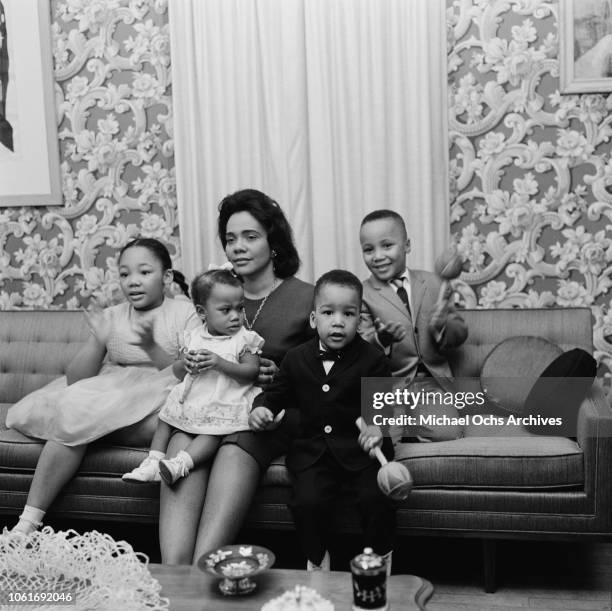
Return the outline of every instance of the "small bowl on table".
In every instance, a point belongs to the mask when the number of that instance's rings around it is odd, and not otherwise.
[[[222,578],[219,583],[219,589],[222,594],[229,596],[244,595],[253,592],[257,587],[257,583],[251,579],[255,575],[260,573],[271,567],[275,561],[275,556],[271,551],[263,547],[251,545],[228,545],[203,554],[198,560],[197,565],[200,570]]]

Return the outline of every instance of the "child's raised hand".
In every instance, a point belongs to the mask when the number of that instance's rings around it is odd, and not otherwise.
[[[270,409],[264,406],[255,407],[250,413],[248,422],[250,429],[254,431],[259,432],[266,430],[273,430],[279,425],[285,413],[284,409],[279,412],[275,418]]]
[[[184,348],[181,353],[183,362],[185,369],[188,373],[192,375],[196,375],[199,364],[197,357],[199,351],[191,350]]]
[[[393,343],[396,343],[402,341],[406,334],[406,329],[401,323],[392,321],[385,324],[377,317],[374,321],[374,323],[378,339],[381,344],[386,347]]]
[[[439,331],[445,327],[451,306],[451,299],[453,294],[453,290],[449,282],[442,286],[444,290],[441,290],[439,298],[436,303],[431,315],[429,323],[430,327],[437,331]]]
[[[97,304],[93,304],[85,313],[87,323],[92,334],[100,344],[107,345],[111,333],[112,325],[110,315]]]
[[[359,444],[365,452],[368,452],[371,457],[375,457],[374,451],[376,447],[380,447],[382,445],[383,437],[382,431],[380,427],[376,425],[367,425],[360,417],[357,422],[360,432],[358,439]]]
[[[213,369],[218,366],[222,358],[217,354],[211,351],[206,350],[202,350],[201,353],[200,367],[200,371],[205,371],[211,369]]]
[[[133,337],[128,340],[128,343],[138,346],[144,349],[149,348],[155,344],[153,333],[153,328],[154,322],[152,318],[145,317],[141,317],[132,322],[131,330],[133,335]]]

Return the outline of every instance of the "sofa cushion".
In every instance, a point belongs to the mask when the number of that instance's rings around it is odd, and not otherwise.
[[[549,425],[529,425],[527,430],[539,434],[564,434],[570,436],[576,436],[576,428],[578,411],[583,399],[592,385],[597,373],[597,363],[593,356],[579,347],[565,352],[553,361],[543,372],[530,391],[525,403],[525,411],[526,415],[540,416],[544,418],[562,417],[562,427]]]
[[[412,473],[416,487],[443,487],[501,489],[536,488],[565,488],[583,485],[583,454],[576,442],[556,437],[542,438],[528,433],[518,426],[481,425],[466,427],[466,437],[458,440],[432,443],[400,443],[396,448],[396,460],[405,463]],[[93,444],[84,459],[79,473],[80,477],[118,477],[138,465],[146,455],[146,449],[106,445],[103,440]],[[33,473],[42,448],[42,442],[27,437],[16,431],[6,429],[0,432],[0,474],[29,476]],[[261,479],[263,487],[289,487],[291,483],[284,457],[277,457]],[[129,489],[120,487],[139,485],[126,483],[117,479],[118,492]],[[8,405],[0,405],[1,421]],[[481,435],[496,436],[487,438]]]
[[[488,400],[498,408],[518,415],[523,412],[525,401],[529,392],[541,374],[552,361],[564,352],[557,345],[543,338],[534,336],[517,336],[506,339],[495,346],[484,361],[480,377],[482,389],[486,393]]]
[[[9,408],[12,404],[10,403],[4,403],[0,402],[0,431],[2,431],[7,430],[6,421],[6,415]]]
[[[102,441],[92,444],[84,459],[80,469],[79,475],[120,476],[137,466],[147,456],[147,450],[143,448],[136,448],[106,445]],[[41,441],[27,437],[16,431],[9,429],[0,432],[0,472],[7,473],[33,473],[43,446]]]
[[[397,445],[395,459],[408,467],[412,475],[415,488],[437,487],[487,489],[549,489],[582,487],[584,483],[583,453],[576,442],[563,437],[542,437],[528,435],[508,437],[466,437],[457,440],[433,443],[403,443]]]
[[[482,370],[483,362],[492,349],[504,339],[518,335],[528,335],[542,337],[555,344],[565,351],[579,346],[592,354],[593,316],[591,308],[564,308],[486,309],[461,310],[460,313],[467,325],[469,332],[467,339],[462,345],[448,350],[447,354],[453,375],[460,378],[478,378]]]
[[[13,429],[7,429],[5,425],[6,413],[11,404],[0,404],[0,472],[7,473],[33,473],[43,446],[42,441],[28,437]],[[136,448],[110,445],[101,440],[92,444],[83,461],[79,475],[120,476],[138,465],[147,454],[147,448]]]
[[[0,317],[0,402],[8,403],[17,401],[30,392],[65,374],[67,366],[87,339],[89,332],[83,313],[78,311],[3,311]]]

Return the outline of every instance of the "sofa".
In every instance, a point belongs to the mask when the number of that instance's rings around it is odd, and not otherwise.
[[[414,478],[414,488],[408,499],[401,503],[398,514],[399,535],[421,535],[470,537],[483,539],[485,589],[492,592],[495,586],[495,541],[506,539],[608,539],[612,531],[612,484],[609,477],[612,460],[612,413],[600,384],[596,381],[579,408],[576,439],[540,436],[502,427],[466,427],[462,439],[435,443],[400,443],[396,448],[396,459],[408,466]],[[6,409],[21,397],[64,373],[67,365],[89,334],[83,315],[76,311],[5,311],[0,314],[0,481],[0,513],[16,515],[22,509],[42,444],[4,426]],[[91,444],[78,474],[50,509],[50,514],[63,518],[149,522],[158,520],[158,484],[132,484],[121,481],[121,475],[136,466],[145,455],[145,448],[115,446],[109,439]],[[463,310],[470,334],[466,342],[449,355],[453,374],[477,382],[485,358],[498,343],[511,336],[526,335],[546,338],[564,350],[576,347],[592,352],[591,310],[583,308],[515,310]],[[247,526],[263,529],[289,529],[294,527],[286,505],[290,492],[290,484],[282,456],[264,474],[248,518]],[[359,527],[358,518],[347,497],[345,510],[338,512],[337,532],[356,532]]]

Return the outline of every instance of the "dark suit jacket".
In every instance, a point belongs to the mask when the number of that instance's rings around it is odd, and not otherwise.
[[[406,327],[407,333],[402,341],[392,344],[390,359],[393,376],[406,376],[408,384],[414,376],[420,358],[435,378],[443,378],[439,381],[444,387],[444,379],[453,377],[444,350],[460,345],[467,337],[467,327],[461,317],[452,307],[446,321],[446,326],[441,337],[437,339],[435,330],[431,328],[430,321],[439,293],[441,281],[434,273],[418,270],[409,270],[413,326],[405,306],[395,291],[388,283],[380,281],[373,276],[363,281],[364,292],[359,332],[367,342],[376,343],[376,333],[373,320],[378,317],[384,324],[391,321],[400,322]]]
[[[314,464],[328,449],[342,466],[348,470],[358,471],[372,464],[372,458],[362,450],[357,441],[359,433],[355,423],[361,412],[361,377],[387,377],[391,375],[388,360],[380,350],[357,336],[343,351],[342,358],[335,362],[329,373],[325,373],[322,361],[318,358],[319,346],[318,337],[288,351],[272,384],[254,400],[254,405],[265,405],[276,415],[283,409],[296,409],[300,415],[299,431],[293,441],[287,456],[287,467],[293,471],[300,471]],[[394,456],[390,438],[385,437],[383,441],[383,452],[389,457]]]

